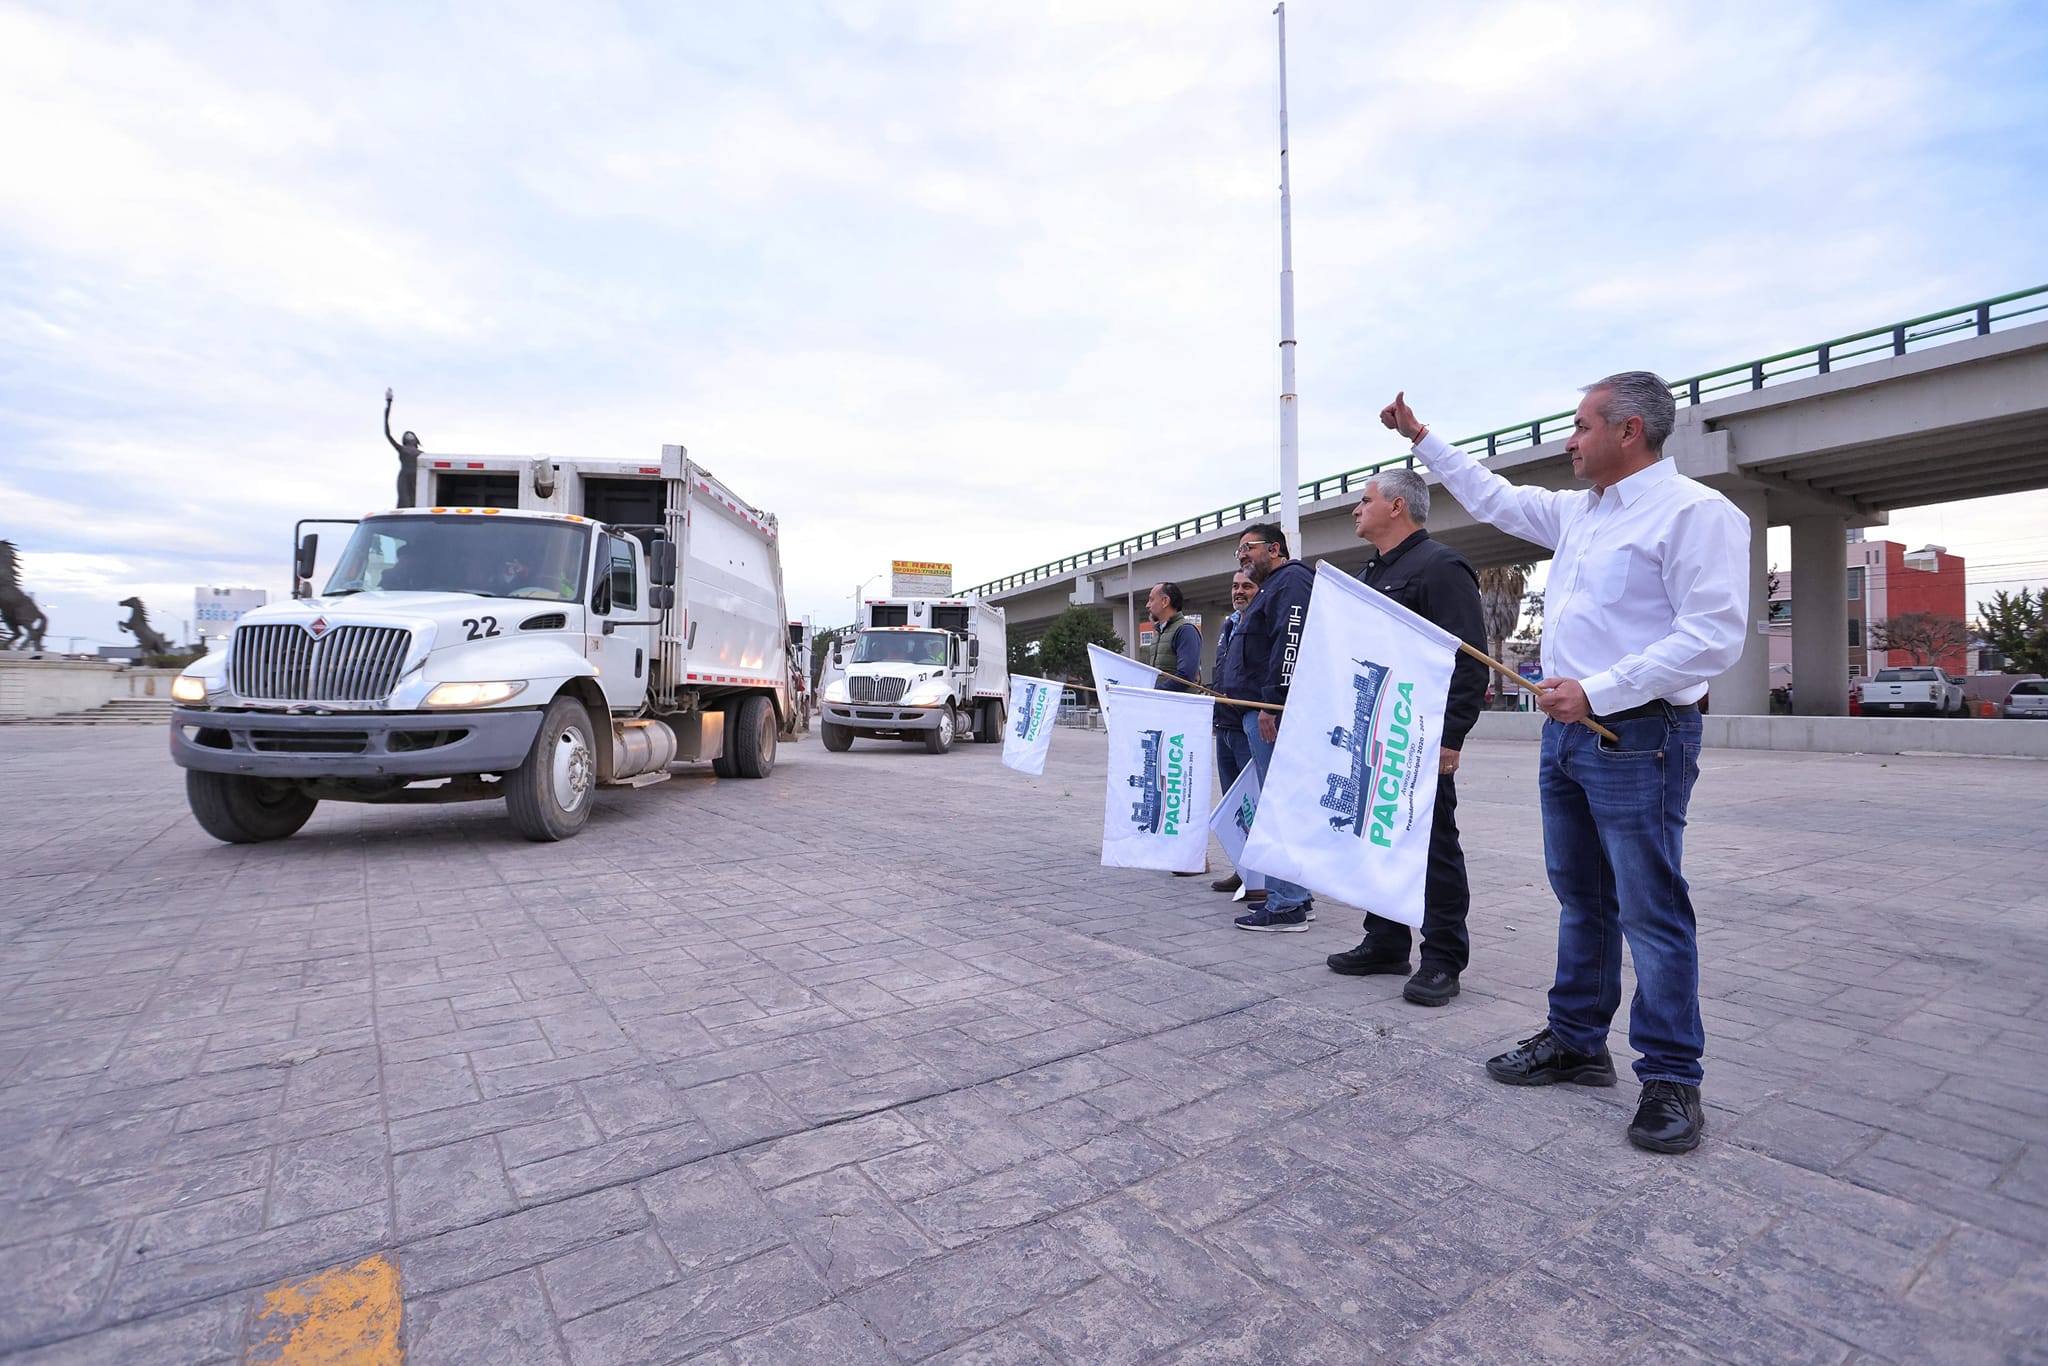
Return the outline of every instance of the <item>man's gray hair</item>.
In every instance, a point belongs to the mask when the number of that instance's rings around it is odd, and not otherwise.
[[[1652,372],[1621,372],[1599,380],[1580,391],[1587,394],[1606,390],[1606,398],[1597,409],[1604,421],[1616,425],[1631,417],[1642,420],[1645,443],[1651,452],[1659,454],[1675,426],[1675,401],[1668,383]]]
[[[1376,486],[1382,499],[1398,498],[1405,501],[1408,514],[1418,526],[1426,524],[1430,507],[1430,493],[1426,479],[1414,470],[1402,466],[1376,472],[1370,476],[1368,482]]]

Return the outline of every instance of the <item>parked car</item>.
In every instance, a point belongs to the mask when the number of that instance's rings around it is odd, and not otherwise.
[[[1962,685],[1941,668],[1929,666],[1883,668],[1861,687],[1861,709],[1863,714],[1907,713],[1940,716],[1964,716],[1966,712]]]
[[[2001,712],[2003,717],[2016,719],[2025,718],[2048,719],[2048,679],[2033,679],[2016,683],[2002,705]]]

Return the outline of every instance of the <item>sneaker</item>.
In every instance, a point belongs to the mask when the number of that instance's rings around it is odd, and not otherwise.
[[[1425,965],[1403,986],[1403,999],[1414,1004],[1433,1007],[1445,1005],[1460,992],[1458,974],[1442,967]]]
[[[1690,1151],[1699,1145],[1705,1128],[1705,1119],[1698,1086],[1664,1080],[1654,1080],[1644,1083],[1638,1110],[1627,1131],[1628,1140],[1637,1147],[1660,1153],[1681,1153]]]
[[[1377,947],[1369,936],[1353,949],[1328,955],[1325,962],[1332,971],[1345,975],[1407,974],[1410,969],[1406,948],[1396,953]]]
[[[1233,873],[1226,878],[1212,881],[1211,886],[1212,891],[1226,894],[1235,892],[1243,885],[1240,874]]]
[[[1550,1028],[1545,1027],[1535,1035],[1521,1041],[1516,1049],[1491,1059],[1486,1064],[1487,1071],[1496,1081],[1513,1085],[1546,1085],[1568,1082],[1597,1087],[1611,1087],[1617,1083],[1610,1051],[1604,1045],[1594,1053],[1578,1053],[1566,1048]]]
[[[1305,932],[1310,915],[1303,906],[1277,912],[1270,911],[1262,906],[1249,914],[1235,918],[1234,925],[1243,930],[1278,932]]]

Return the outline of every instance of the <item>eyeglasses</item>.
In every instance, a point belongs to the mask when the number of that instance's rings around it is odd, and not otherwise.
[[[1238,558],[1243,558],[1256,548],[1274,544],[1266,541],[1246,541],[1239,544],[1237,551]]]

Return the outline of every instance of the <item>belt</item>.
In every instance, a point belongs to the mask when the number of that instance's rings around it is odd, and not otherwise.
[[[1672,721],[1683,715],[1698,714],[1697,704],[1673,704],[1660,698],[1640,705],[1611,714],[1595,715],[1593,719],[1605,724],[1657,717]]]

